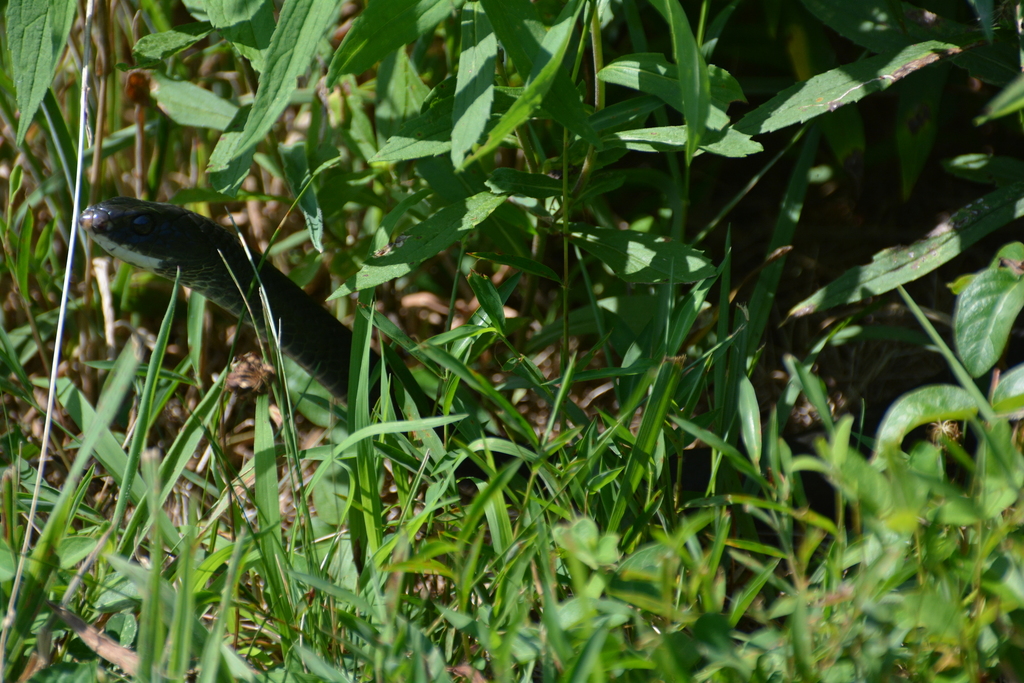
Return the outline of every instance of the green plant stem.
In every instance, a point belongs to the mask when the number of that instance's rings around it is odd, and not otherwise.
[[[809,127],[804,125],[790,140],[785,147],[776,154],[761,170],[756,173],[740,191],[736,193],[705,227],[698,234],[691,243],[695,245],[703,241],[722,221],[731,211],[759,182],[768,172],[792,147],[804,134]]]
[[[672,221],[669,233],[674,239],[681,240],[687,212],[689,179],[684,177],[680,172],[677,152],[665,153],[665,160],[668,167],[673,187],[684,189],[682,195],[666,196],[671,205]],[[623,5],[631,40],[634,50],[640,53],[644,53],[649,51],[648,45],[636,4],[636,0],[627,0]],[[653,112],[658,126],[663,127],[669,125],[668,117],[662,106]]]
[[[527,126],[529,124],[523,124],[515,128],[515,134],[519,143],[524,156],[524,161],[529,172],[536,173],[540,171],[540,165],[537,154],[533,146]],[[510,84],[504,65],[504,59],[500,58],[502,56],[499,51],[499,57],[496,61],[497,74],[506,87]]]
[[[695,38],[698,45],[702,45],[704,41],[704,36],[706,27],[706,23],[708,11],[708,0],[703,0],[701,4],[700,12],[697,31]]]
[[[561,375],[565,376],[570,351],[569,346],[569,277],[570,273],[569,252],[569,219],[571,207],[571,197],[568,184],[569,172],[569,133],[566,128],[563,132],[562,173],[562,237],[563,247],[562,306],[562,328],[563,338],[560,365]]]
[[[590,18],[591,43],[593,60],[594,86],[594,107],[595,113],[603,109],[605,101],[605,91],[604,82],[596,76],[603,67],[603,43],[601,39],[601,31],[599,12],[593,11]],[[572,191],[572,196],[577,197],[586,186],[595,167],[596,149],[592,144],[589,149],[580,174]]]
[[[937,347],[949,366],[953,374],[964,389],[970,394],[977,404],[981,416],[992,425],[997,419],[997,415],[986,398],[955,355],[928,320],[924,313],[900,284],[896,289],[926,333]]]

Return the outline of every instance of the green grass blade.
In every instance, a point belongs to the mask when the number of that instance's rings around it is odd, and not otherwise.
[[[57,566],[56,549],[67,530],[75,488],[98,442],[110,436],[107,426],[113,419],[130,387],[138,362],[130,345],[122,353],[115,367],[97,412],[91,415],[80,447],[59,498],[52,508],[50,515],[29,557],[24,560],[24,578],[16,600],[17,607],[8,628],[5,659],[8,663],[2,677],[17,677],[16,672],[25,664],[22,660],[26,640],[32,633],[32,625],[46,597],[49,578]]]
[[[128,455],[121,478],[122,495],[118,497],[113,518],[115,529],[120,525],[131,496],[135,476],[138,469],[142,451],[145,448],[151,424],[155,417],[153,410],[158,379],[169,337],[176,305],[176,296],[179,284],[176,280],[169,303],[154,345],[142,393],[139,396],[136,425]],[[123,552],[126,545],[133,542],[128,536],[122,538],[119,550]]]
[[[691,162],[704,136],[711,99],[708,68],[682,6],[673,0],[653,0],[652,4],[662,14],[669,26],[674,56],[678,70],[679,84],[682,101],[678,107],[683,111],[687,126],[686,155],[687,165]]]

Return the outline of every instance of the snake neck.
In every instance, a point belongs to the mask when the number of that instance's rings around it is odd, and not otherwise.
[[[268,330],[272,327],[283,351],[318,380],[336,397],[343,398],[347,395],[350,358],[352,349],[352,333],[298,286],[255,251],[248,255],[237,237],[210,219],[176,206],[126,198],[115,198],[87,208],[82,214],[82,224],[103,248],[124,261],[171,279],[179,276],[182,284],[253,325],[264,338],[270,337]]]
[[[347,395],[350,359],[352,347],[352,333],[289,278],[262,257],[258,251],[251,250],[251,260],[238,240],[218,225],[207,219],[203,218],[199,227],[208,241],[213,256],[203,260],[202,265],[182,271],[182,281],[195,291],[199,291],[232,314],[252,323],[264,338],[269,338],[268,328],[273,327],[282,350],[308,372],[315,377],[336,397],[343,398]]]

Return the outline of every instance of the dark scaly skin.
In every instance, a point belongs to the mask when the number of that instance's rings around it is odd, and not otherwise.
[[[249,260],[237,238],[229,231],[207,218],[177,206],[122,197],[117,197],[86,208],[81,215],[81,224],[103,248],[127,262],[173,280],[180,267],[182,284],[202,294],[232,314],[250,322],[249,310],[257,318],[257,330],[266,338],[266,315],[254,277],[254,264],[259,264],[262,255],[251,250],[253,261]],[[353,333],[267,261],[259,269],[259,279],[265,290],[282,350],[318,380],[336,397],[344,398],[347,393]],[[248,309],[240,289],[248,294]],[[371,360],[371,370],[377,359],[375,355]]]

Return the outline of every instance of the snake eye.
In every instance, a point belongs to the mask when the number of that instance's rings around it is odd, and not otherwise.
[[[152,231],[153,225],[150,215],[137,215],[132,221],[132,227],[137,234],[146,235]]]

